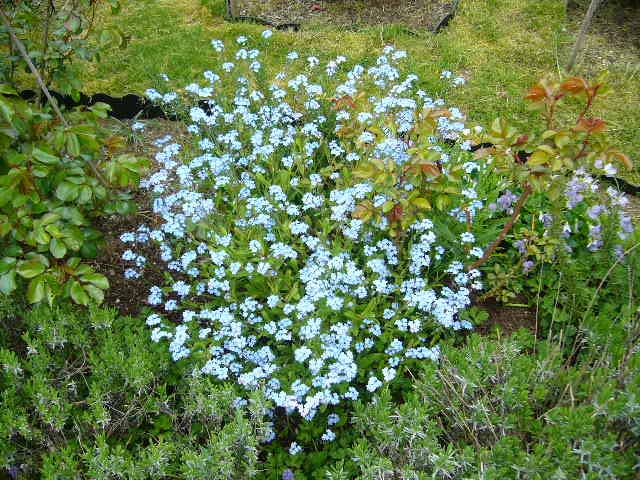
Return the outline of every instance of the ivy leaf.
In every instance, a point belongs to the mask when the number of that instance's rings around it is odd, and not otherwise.
[[[45,269],[45,265],[40,262],[36,260],[28,260],[19,263],[16,270],[19,275],[24,278],[29,279],[33,278],[43,273]]]

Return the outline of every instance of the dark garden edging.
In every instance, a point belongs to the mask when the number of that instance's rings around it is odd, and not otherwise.
[[[160,107],[144,97],[132,94],[128,94],[121,97],[115,97],[102,93],[88,95],[81,93],[78,99],[50,90],[51,95],[59,104],[69,108],[81,106],[91,106],[100,102],[110,105],[111,109],[109,113],[111,117],[121,120],[144,119],[155,119],[160,118],[172,121],[178,121],[178,116],[174,114],[168,114]],[[617,177],[600,176],[600,180],[609,185],[615,186],[620,190],[628,194],[640,196],[640,185],[636,185]],[[26,100],[33,100],[36,96],[36,92],[32,90],[24,90],[19,95]],[[472,146],[471,151],[493,147],[489,142]],[[201,100],[198,105],[205,111],[209,110],[208,102]],[[521,152],[521,157],[526,159],[526,152]]]
[[[97,103],[105,103],[111,106],[110,116],[121,120],[138,118],[141,119],[148,119],[159,118],[172,119],[162,109],[145,98],[134,94],[128,94],[122,97],[113,97],[103,93],[99,93],[92,95],[88,95],[81,93],[79,97],[75,99],[69,95],[65,95],[51,90],[50,93],[60,105],[70,108],[81,106],[91,106]],[[30,90],[25,90],[19,93],[21,97],[26,100],[32,100],[36,97],[37,92]]]

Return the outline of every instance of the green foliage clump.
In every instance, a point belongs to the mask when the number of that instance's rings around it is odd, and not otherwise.
[[[2,254],[0,261],[0,292],[8,294],[19,288],[19,277],[29,281],[25,295],[31,304],[46,300],[51,306],[56,296],[70,297],[77,303],[86,305],[91,301],[102,302],[105,290],[109,285],[106,277],[93,271],[82,259],[96,257],[101,236],[92,221],[102,214],[131,212],[136,208],[128,193],[118,189],[137,187],[141,173],[147,165],[147,161],[127,154],[115,155],[115,151],[123,146],[124,141],[100,123],[107,115],[108,105],[98,104],[88,109],[69,112],[64,123],[41,109],[18,98],[10,87],[2,86],[0,92],[0,247]]]
[[[245,408],[236,408],[234,401],[236,396],[232,388],[215,384],[205,377],[185,371],[169,361],[161,348],[146,339],[142,323],[127,317],[118,317],[113,310],[92,307],[88,310],[60,306],[52,309],[42,304],[28,312],[2,301],[0,310],[0,469],[23,478],[59,479],[63,478],[126,479],[158,478],[219,479],[252,477],[257,467],[257,448],[265,429],[265,404],[259,395],[255,395]]]
[[[82,61],[99,60],[100,50],[110,46],[126,47],[127,39],[122,31],[117,26],[101,27],[95,23],[97,10],[103,5],[108,6],[113,14],[120,12],[121,5],[119,0],[78,0],[71,2],[26,0],[17,2],[4,2],[0,6],[1,17],[0,28],[0,51],[7,52],[0,58],[0,83],[22,84],[21,70],[29,71],[26,60],[16,43],[16,38],[29,53],[30,60],[41,73],[44,83],[48,86],[54,86],[62,93],[78,98],[83,84],[79,74]],[[90,37],[96,37],[95,43],[90,41]]]
[[[536,342],[531,334],[522,332],[516,336],[500,341],[472,335],[463,349],[450,348],[445,351],[440,367],[428,365],[421,375],[416,376],[415,389],[402,404],[394,403],[387,390],[371,405],[359,404],[354,415],[354,426],[362,437],[351,451],[364,478],[528,478],[635,478],[640,444],[640,425],[638,418],[640,386],[638,356],[630,342],[624,342],[619,348],[603,353],[591,350],[576,364],[568,365],[558,345],[550,341]],[[626,322],[615,329],[633,328],[638,333],[637,319],[632,325]],[[601,346],[593,342],[589,347],[596,350]],[[600,317],[597,322],[608,322]]]

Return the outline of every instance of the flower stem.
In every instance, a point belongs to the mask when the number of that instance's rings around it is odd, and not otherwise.
[[[513,213],[497,237],[485,251],[482,257],[468,267],[468,271],[476,269],[483,265],[491,256],[512,228],[518,218],[525,203],[532,192],[531,184],[527,183],[522,194],[519,198]]]

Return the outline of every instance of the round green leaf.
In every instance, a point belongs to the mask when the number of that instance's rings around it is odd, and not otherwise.
[[[17,267],[17,272],[21,277],[29,279],[33,278],[39,275],[45,271],[46,266],[36,260],[27,260],[19,263]]]
[[[58,186],[56,190],[55,194],[57,198],[63,201],[71,201],[77,198],[80,192],[80,187],[77,185],[69,182],[63,181]]]
[[[49,244],[49,249],[51,253],[55,258],[59,259],[65,256],[67,252],[67,248],[63,242],[55,238],[52,238]]]

